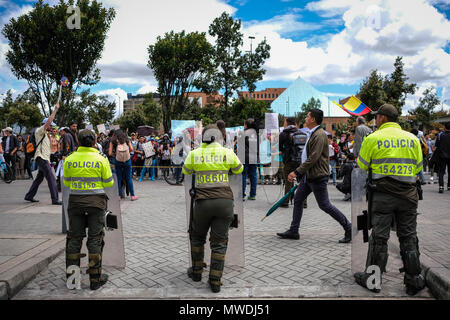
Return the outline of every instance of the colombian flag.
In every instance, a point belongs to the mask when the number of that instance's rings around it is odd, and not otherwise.
[[[364,115],[372,111],[371,109],[359,100],[354,96],[352,95],[347,102],[346,102],[342,105],[333,101],[334,105],[335,104],[351,115],[358,116]]]

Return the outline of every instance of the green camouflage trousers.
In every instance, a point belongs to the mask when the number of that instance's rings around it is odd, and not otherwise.
[[[228,241],[228,234],[229,228],[233,220],[234,210],[233,200],[229,199],[206,199],[204,200],[196,200],[193,217],[191,239],[191,254],[194,273],[202,273],[204,262],[204,245],[206,241],[206,237],[209,229],[211,229],[210,234],[211,260],[209,279],[214,284],[220,285],[220,281],[223,272]]]
[[[104,244],[104,233],[103,229],[105,225],[105,210],[97,208],[74,208],[68,210],[69,222],[69,229],[67,233],[66,248],[66,268],[71,265],[75,265],[80,266],[80,258],[84,256],[80,254],[82,245],[83,238],[86,237],[86,228],[88,228],[87,246],[89,254],[89,268],[86,273],[89,273],[91,282],[95,282],[101,275],[102,255]]]

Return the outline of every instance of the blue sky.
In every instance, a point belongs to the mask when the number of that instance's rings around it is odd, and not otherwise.
[[[199,0],[192,1],[177,0],[103,0],[104,6],[116,8],[117,15],[108,34],[102,59],[98,63],[103,78],[98,85],[91,87],[92,92],[109,95],[111,100],[118,99],[114,94],[120,95],[122,102],[128,92],[135,94],[156,90],[156,81],[147,66],[147,47],[155,41],[157,36],[171,30],[202,31],[206,32],[213,19],[225,11],[242,20],[244,39],[244,50],[250,50],[249,36],[255,36],[253,47],[265,38],[272,47],[270,59],[266,63],[266,76],[257,85],[258,90],[270,87],[286,87],[300,76],[324,93],[335,99],[356,93],[363,79],[375,68],[383,74],[392,73],[395,56],[403,56],[406,71],[411,80],[419,85],[418,93],[407,98],[407,108],[414,107],[426,87],[434,86],[445,99],[450,99],[450,24],[449,20],[450,0],[318,0],[314,1],[276,0]],[[10,71],[4,57],[8,48],[6,40],[0,35],[0,94],[12,88],[18,93],[26,88],[25,81],[17,81]],[[18,0],[11,1],[0,0],[0,28],[12,17],[28,12],[34,1]],[[47,0],[49,4],[57,0]],[[444,104],[450,105],[450,100]]]

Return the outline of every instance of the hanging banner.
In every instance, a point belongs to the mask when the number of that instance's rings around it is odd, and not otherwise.
[[[278,114],[279,113],[265,113],[265,129],[269,131],[270,130],[274,129],[278,130],[279,129]]]

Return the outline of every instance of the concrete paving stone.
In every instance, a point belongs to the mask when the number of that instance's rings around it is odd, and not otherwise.
[[[0,257],[0,265],[11,259],[15,257],[16,256],[11,256],[3,255],[1,256]]]
[[[47,241],[49,239],[5,239],[0,238],[0,252],[2,256],[17,256]]]
[[[267,289],[290,286],[321,288],[318,293],[311,289],[311,297],[324,291],[324,297],[338,291],[346,293],[340,287],[355,285],[350,270],[351,246],[336,243],[342,236],[341,226],[319,210],[312,196],[308,208],[305,212],[300,230],[301,236],[300,241],[288,241],[277,238],[276,232],[285,231],[292,217],[292,209],[277,211],[263,223],[259,222],[262,211],[267,210],[268,204],[263,201],[245,202],[245,231],[246,266],[242,268],[227,266],[224,273],[222,291],[231,290],[247,289],[247,296],[257,288]],[[126,289],[122,294],[130,298],[134,294],[148,297],[145,290],[155,289],[172,290],[174,298],[189,297],[188,290],[196,290],[192,297],[199,297],[199,291],[208,298],[212,298],[205,277],[201,283],[193,283],[185,274],[189,261],[184,210],[184,188],[174,188],[159,180],[152,197],[135,202],[124,201],[122,222],[124,227],[127,264],[125,270],[112,269],[117,278],[111,280],[103,290],[109,289],[112,296]],[[419,217],[419,237],[422,254],[435,254],[442,261],[448,256],[440,250],[449,249],[445,246],[433,247],[432,243],[438,241],[443,244],[449,238],[447,230],[437,228],[431,223],[420,225],[420,219],[426,217]],[[38,283],[44,294],[49,290],[64,290],[55,278],[64,273],[64,259],[56,259],[48,267],[49,272],[40,274],[22,291],[33,290]],[[397,290],[392,293],[392,297],[406,297],[402,292],[402,274],[383,275],[383,285],[391,283]],[[332,203],[349,217],[350,203],[340,201],[341,195],[331,188],[329,192]],[[370,297],[371,292],[362,288],[357,297]],[[150,200],[153,207],[160,213],[156,215],[145,208]],[[152,182],[145,182],[136,188],[136,194],[146,192],[140,188]],[[96,298],[103,296],[99,293],[93,296],[83,293],[75,296]],[[172,201],[169,205],[158,199],[166,199],[169,193]],[[381,297],[391,295],[388,290]],[[133,286],[144,291],[133,290]],[[420,232],[425,232],[426,236],[421,236]],[[357,286],[347,290],[356,290]],[[66,298],[74,297],[72,293]],[[120,282],[123,277],[126,281]]]

